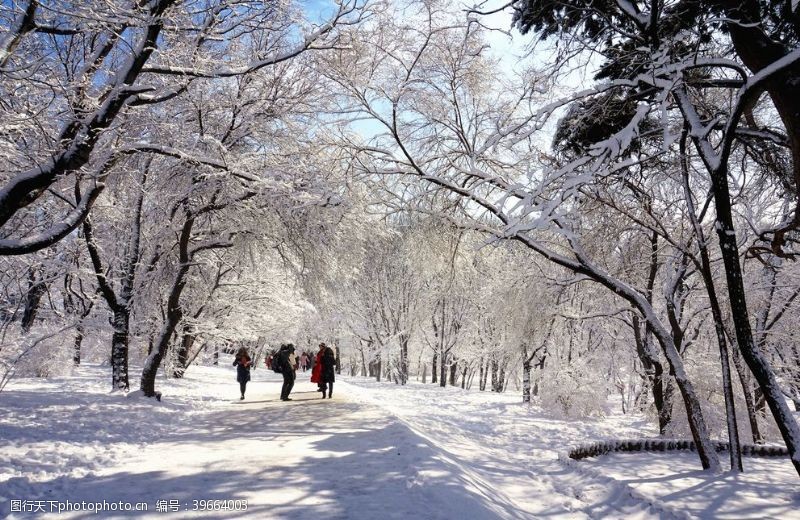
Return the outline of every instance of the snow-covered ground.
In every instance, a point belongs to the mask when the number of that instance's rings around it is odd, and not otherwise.
[[[759,519],[800,519],[800,488],[797,475],[790,461],[785,458],[779,459],[747,457],[743,461],[745,472],[738,475],[727,473],[716,476],[710,476],[698,468],[696,457],[691,453],[653,453],[645,458],[641,454],[619,453],[594,459],[587,459],[579,464],[590,464],[592,470],[630,486],[643,496],[656,498],[676,510],[683,511],[693,518],[713,518],[737,520],[746,518]]]
[[[599,421],[560,421],[520,404],[518,396],[473,392],[416,384],[401,387],[360,378],[346,378],[336,383],[334,400],[323,400],[301,372],[290,403],[279,401],[280,376],[262,369],[254,371],[246,401],[240,402],[233,367],[192,367],[184,380],[160,381],[164,402],[108,394],[108,369],[87,365],[68,378],[14,381],[0,395],[0,517],[25,518],[44,516],[13,509],[53,511],[52,518],[118,517],[120,513],[82,511],[54,514],[66,501],[111,504],[144,502],[149,511],[125,513],[136,517],[181,518],[197,516],[224,518],[459,519],[522,518],[640,518],[685,516],[683,511],[702,518],[800,518],[796,481],[786,460],[747,461],[753,472],[739,477],[705,475],[688,456],[656,454],[619,455],[568,465],[557,460],[557,453],[574,444],[592,440],[653,435],[653,429],[632,417],[615,416]],[[236,510],[219,511],[223,502]]]

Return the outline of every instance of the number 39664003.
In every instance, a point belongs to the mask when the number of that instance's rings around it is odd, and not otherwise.
[[[247,510],[247,500],[192,500],[192,510],[199,511],[243,511]]]

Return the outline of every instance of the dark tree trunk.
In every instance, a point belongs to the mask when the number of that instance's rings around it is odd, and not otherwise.
[[[732,320],[735,328],[739,350],[764,394],[765,399],[780,430],[796,471],[800,475],[800,429],[785,401],[777,380],[763,353],[756,346],[753,339],[738,253],[738,245],[732,219],[726,167],[712,174],[717,214],[717,229],[723,262],[725,266]]]
[[[112,324],[113,328],[111,356],[112,372],[112,387],[114,390],[129,391],[128,366],[129,344],[129,310],[125,307],[118,306],[114,310]]]
[[[448,357],[446,352],[442,350],[440,353],[440,362],[439,379],[439,383],[440,387],[445,387],[447,383],[447,357]]]
[[[672,416],[675,396],[673,378],[666,374],[662,373],[659,384],[662,401],[661,411],[659,415],[659,426],[660,434],[664,435],[668,434],[668,428],[672,421]]]
[[[366,376],[368,375],[364,352],[363,347],[360,351],[361,367],[362,372],[362,376]]]
[[[653,396],[653,401],[659,420],[659,430],[661,435],[665,435],[671,419],[671,409],[664,410],[664,368],[658,355],[653,349],[651,332],[647,326],[642,327],[638,314],[633,311],[632,324],[638,356],[645,371],[646,379]],[[641,332],[644,327],[644,333]]]
[[[73,362],[75,366],[79,366],[81,362],[81,347],[84,336],[85,331],[82,320],[76,325],[76,333],[73,346]]]
[[[476,372],[474,365],[470,370],[469,373],[468,379],[467,386],[466,385],[467,390],[470,390],[472,386]]]
[[[190,332],[190,327],[183,327],[183,334],[176,353],[175,365],[172,370],[171,376],[178,379],[183,377],[188,366],[189,358],[189,353],[196,339],[196,336]]]
[[[450,368],[449,381],[450,386],[457,386],[457,362],[454,358],[451,362]]]
[[[431,383],[433,384],[437,384],[438,380],[438,366],[437,364],[438,356],[436,352],[435,351],[432,358],[432,362]]]
[[[21,327],[23,334],[27,334],[30,330],[36,318],[41,301],[42,296],[46,293],[47,287],[44,280],[37,278],[36,271],[33,267],[29,269],[28,282],[28,289],[25,300],[25,304],[21,321]]]
[[[737,349],[732,349],[732,357],[741,385],[751,431],[752,442],[755,444],[764,444],[764,439],[760,431],[758,420],[758,416],[755,405],[753,393],[753,388],[745,366],[742,361]]]
[[[669,389],[669,379],[668,374],[665,374],[663,368],[660,363],[654,366],[655,369],[652,389],[653,393],[654,401],[659,420],[659,432],[662,436],[666,435],[672,416],[672,400],[668,398],[668,392],[664,392]]]
[[[523,403],[531,403],[531,365],[530,361],[526,360],[523,363]]]
[[[680,143],[684,192],[689,211],[689,215],[695,230],[701,261],[700,270],[709,299],[717,342],[720,355],[728,435],[730,446],[729,452],[732,471],[739,472],[743,470],[741,447],[736,416],[734,397],[727,343],[721,307],[717,296],[706,239],[695,210],[689,183],[689,166],[686,153],[687,131],[683,131]]]
[[[91,219],[87,217],[83,223],[84,237],[97,281],[99,290],[112,312],[112,324],[113,330],[111,352],[112,378],[112,390],[129,390],[128,365],[129,324],[136,269],[140,255],[141,217],[147,176],[149,167],[149,162],[142,172],[140,190],[134,208],[129,239],[123,265],[119,296],[108,280],[99,251],[93,240],[93,227]]]
[[[409,367],[408,358],[408,346],[409,338],[404,335],[400,336],[400,349],[399,372],[400,383],[404,386],[408,380],[408,365]]]
[[[498,361],[496,359],[492,359],[491,364],[491,386],[493,392],[500,392],[502,387],[502,381],[500,378],[500,369]]]
[[[194,254],[189,253],[189,244],[194,221],[194,217],[188,214],[182,228],[178,244],[179,266],[174,279],[167,301],[164,324],[151,352],[145,360],[140,382],[140,388],[146,397],[155,397],[160,400],[160,394],[156,392],[155,387],[156,376],[161,363],[167,351],[170,340],[183,317],[183,311],[180,301],[181,296],[187,282],[186,278],[191,267]]]
[[[732,137],[724,141],[718,152],[709,152],[711,144],[699,134],[693,132],[692,137],[711,179],[712,190],[714,197],[716,220],[715,225],[726,277],[731,317],[736,333],[738,347],[751,372],[761,388],[785,443],[796,471],[800,476],[800,428],[785,400],[775,375],[768,361],[754,339],[751,327],[741,267],[728,180],[728,162],[733,144]],[[696,121],[696,113],[686,91],[678,89],[674,94],[686,122]],[[742,114],[733,114],[734,119]]]
[[[145,361],[140,382],[140,388],[146,397],[158,397],[155,387],[156,376],[161,363],[168,348],[170,339],[183,316],[179,301],[182,291],[185,286],[185,277],[188,272],[189,266],[183,262],[176,276],[168,299],[169,303],[162,330],[155,342],[152,351]]]

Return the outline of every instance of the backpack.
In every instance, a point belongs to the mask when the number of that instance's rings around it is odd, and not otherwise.
[[[273,356],[272,363],[272,368],[275,373],[282,373],[285,364],[287,359],[287,350],[281,349]]]

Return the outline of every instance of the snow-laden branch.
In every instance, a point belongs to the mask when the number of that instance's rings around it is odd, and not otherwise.
[[[764,84],[796,64],[800,61],[800,47],[760,70],[748,79],[738,92],[734,108],[723,135],[723,141],[718,161],[727,161],[734,139],[736,126],[753,97],[761,93],[765,87]]]
[[[10,29],[6,32],[0,35],[0,69],[4,68],[8,60],[25,35],[35,29],[35,15],[38,4],[38,0],[29,0],[27,5],[23,12],[18,15]]]
[[[105,187],[104,183],[98,182],[84,194],[78,204],[61,221],[45,231],[35,235],[20,239],[0,239],[0,255],[19,255],[28,254],[42,249],[54,244],[69,234],[81,224],[88,214],[94,202]]]
[[[247,75],[264,68],[279,64],[296,57],[308,50],[315,49],[332,49],[336,46],[332,44],[318,44],[322,39],[329,34],[339,25],[346,23],[347,17],[356,12],[362,11],[364,6],[359,4],[357,0],[340,3],[337,11],[327,22],[322,24],[314,30],[304,36],[302,40],[289,49],[272,56],[239,67],[202,70],[191,67],[183,67],[162,65],[146,67],[141,72],[156,74],[200,78],[223,78]]]

